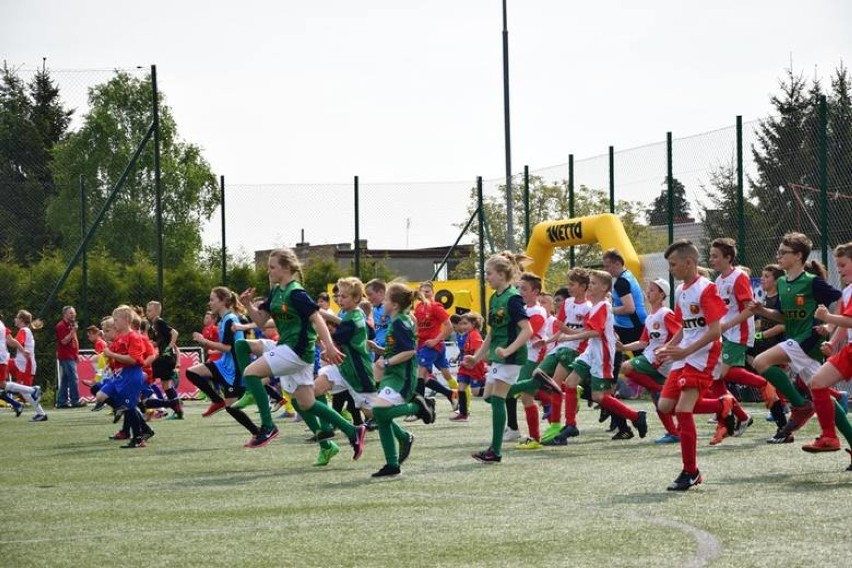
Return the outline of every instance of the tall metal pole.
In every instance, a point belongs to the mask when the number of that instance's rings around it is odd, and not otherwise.
[[[503,73],[504,95],[504,120],[505,142],[506,192],[507,236],[507,247],[510,251],[515,249],[514,235],[512,181],[510,125],[509,80],[509,51],[507,21],[507,0],[503,0],[502,4],[503,26]]]
[[[226,205],[225,196],[225,178],[222,174],[220,177],[220,196],[221,218],[221,232],[222,236],[221,255],[221,280],[222,286],[227,286],[227,258],[226,235],[226,213],[225,209]]]
[[[568,170],[568,178],[569,218],[572,219],[575,217],[575,201],[574,178],[574,154],[569,154]],[[575,246],[570,246],[569,253],[570,266],[571,268],[575,267]]]
[[[609,212],[615,214],[615,182],[614,178],[615,174],[614,159],[614,146],[609,146]]]
[[[529,165],[524,165],[524,191],[523,195],[524,203],[524,221],[525,239],[524,246],[528,246],[531,234],[530,217],[530,202],[529,169]]]
[[[478,271],[480,306],[480,314],[486,318],[487,323],[486,300],[485,296],[486,292],[484,276],[485,252],[485,217],[483,203],[483,197],[482,176],[477,176],[477,196],[478,218],[479,229],[478,234],[479,238],[478,247]]]
[[[151,65],[153,127],[154,129],[153,138],[154,150],[155,200],[157,239],[157,284],[158,300],[163,301],[163,264],[164,260],[163,245],[162,190],[160,156],[160,138],[159,105],[156,65]]]
[[[673,144],[672,133],[668,131],[667,136],[667,205],[668,213],[667,217],[668,231],[668,244],[671,245],[674,241],[674,195],[673,172]],[[669,281],[671,290],[675,288],[673,275],[669,272]],[[670,294],[669,299],[670,308],[674,308],[674,295]]]
[[[360,230],[359,207],[359,176],[354,176],[354,205],[355,227],[355,239],[354,262],[354,272],[356,276],[360,278]]]
[[[88,324],[88,274],[87,251],[84,247],[82,255],[82,271],[81,294],[81,318],[85,328]],[[86,235],[87,215],[87,209],[84,177],[81,173],[79,177],[80,201],[81,239],[85,239]]]
[[[821,245],[822,253],[821,258],[823,265],[828,266],[829,259],[828,218],[828,138],[827,134],[828,128],[828,118],[826,97],[822,95],[819,102],[819,164],[821,227]]]
[[[743,144],[742,115],[736,116],[736,134],[737,186],[737,190],[738,246],[739,255],[738,264],[747,265],[746,259],[745,232],[744,191],[743,158]]]

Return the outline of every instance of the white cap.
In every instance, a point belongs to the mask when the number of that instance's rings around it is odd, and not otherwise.
[[[659,287],[663,293],[666,298],[670,295],[670,285],[668,281],[662,278],[658,278],[653,280],[653,284]]]

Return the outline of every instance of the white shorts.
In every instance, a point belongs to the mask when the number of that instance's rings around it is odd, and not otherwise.
[[[820,362],[812,358],[804,352],[799,344],[793,340],[787,340],[777,345],[785,352],[790,361],[790,368],[793,373],[798,375],[808,385],[811,379],[821,366]]]
[[[373,400],[377,393],[360,393],[354,390],[345,379],[336,365],[328,365],[320,369],[318,375],[325,375],[328,379],[332,386],[331,393],[336,394],[348,391],[352,397],[357,408],[370,410],[373,406]]]
[[[388,387],[384,387],[378,392],[370,395],[382,399],[390,403],[395,406],[406,404],[406,400],[404,399],[400,393]]]
[[[276,342],[270,339],[263,338],[258,340],[261,344],[262,348],[262,352],[265,353],[273,350],[277,346]]]
[[[521,365],[513,365],[496,363],[492,363],[486,378],[486,385],[498,380],[511,386],[516,383],[520,374],[522,367]]]
[[[264,352],[263,356],[269,367],[272,375],[279,377],[282,389],[290,395],[300,386],[313,386],[314,381],[313,374],[313,364],[306,362],[296,355],[294,351],[287,345],[276,345],[272,350]]]

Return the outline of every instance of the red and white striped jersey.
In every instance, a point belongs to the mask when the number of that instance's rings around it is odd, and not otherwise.
[[[727,307],[727,313],[723,319],[723,324],[735,318],[746,309],[747,304],[754,299],[750,278],[739,267],[734,267],[727,275],[721,275],[716,278],[715,283],[720,296]],[[724,332],[723,337],[730,342],[751,347],[754,345],[755,323],[754,317],[749,317],[738,325]]]
[[[643,350],[643,355],[650,364],[657,367],[657,358],[655,351],[669,341],[680,331],[681,327],[680,323],[674,312],[670,309],[666,307],[660,307],[657,311],[648,314],[645,322],[640,341],[647,343],[647,347]]]
[[[532,330],[532,334],[527,343],[528,361],[539,362],[543,359],[545,350],[544,348],[536,348],[532,345],[537,341],[546,338],[546,329],[545,327],[548,315],[544,307],[539,304],[525,306],[526,313],[529,319]]]
[[[584,331],[596,331],[597,335],[587,340],[587,346],[579,358],[590,366],[592,377],[608,379],[614,378],[613,368],[615,353],[615,346],[617,338],[614,328],[614,316],[612,312],[612,306],[605,299],[593,305],[584,320]]]
[[[576,333],[584,330],[584,323],[592,308],[592,304],[584,299],[580,302],[575,301],[572,297],[564,301],[560,312],[560,316],[557,316],[565,325]],[[563,341],[558,343],[557,348],[566,347],[578,352],[581,352],[585,346],[585,341],[574,340],[576,341]]]
[[[707,331],[709,325],[721,320],[727,312],[727,308],[719,295],[715,284],[703,276],[699,276],[689,284],[681,284],[676,291],[676,302],[675,313],[683,328],[683,335],[679,347],[687,347],[697,342]],[[681,369],[688,364],[699,371],[712,374],[719,360],[721,352],[721,339],[716,339],[684,359],[674,362],[672,366],[673,370]]]
[[[841,301],[842,305],[842,309],[841,314],[848,317],[852,317],[852,284],[845,287],[842,293]],[[852,344],[852,328],[847,328],[847,343]]]
[[[15,365],[18,370],[30,374],[35,374],[36,370],[35,349],[35,342],[32,330],[28,327],[22,327],[18,332],[15,339],[21,344],[30,355],[26,356],[19,349],[16,353],[15,360]]]

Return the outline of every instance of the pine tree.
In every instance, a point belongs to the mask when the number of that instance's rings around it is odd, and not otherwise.
[[[674,207],[673,220],[674,224],[685,223],[691,223],[695,221],[691,216],[688,202],[686,198],[686,193],[685,186],[675,177],[672,184],[673,190],[673,203]],[[654,201],[652,208],[648,213],[649,224],[653,226],[668,225],[668,177],[667,175],[662,184],[663,188],[660,194]]]

